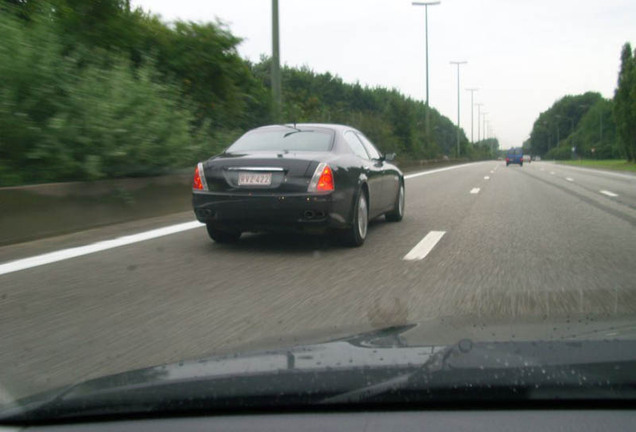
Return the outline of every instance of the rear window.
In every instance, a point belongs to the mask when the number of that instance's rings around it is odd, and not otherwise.
[[[291,129],[279,130],[257,131],[249,133],[241,137],[232,145],[228,148],[227,152],[256,151],[302,151],[323,152],[331,150],[333,141],[333,133],[327,131],[307,130],[297,130]]]
[[[511,149],[508,151],[508,155],[521,155],[522,153],[522,149],[518,148],[520,149]]]

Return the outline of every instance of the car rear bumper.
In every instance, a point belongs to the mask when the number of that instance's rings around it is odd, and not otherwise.
[[[346,220],[338,209],[342,207],[339,198],[333,194],[292,194],[280,195],[276,194],[264,195],[221,193],[202,191],[193,191],[193,210],[198,221],[205,223],[209,223],[219,228],[233,229],[243,231],[270,231],[274,230],[316,232],[323,232],[331,228],[343,228],[347,226]]]

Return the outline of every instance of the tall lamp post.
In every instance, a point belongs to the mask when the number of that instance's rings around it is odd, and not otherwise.
[[[474,127],[474,113],[473,115],[474,107],[474,101],[473,103],[474,97],[474,92],[479,90],[477,89],[479,88],[467,88],[466,90],[470,92],[471,94],[471,142],[474,143],[474,137],[473,133]]]
[[[279,19],[278,0],[272,0],[272,54],[271,77],[275,122],[281,122],[282,104],[281,78],[280,69],[280,54],[279,31]]]
[[[476,103],[478,104],[474,104],[478,107],[478,142],[481,141],[481,106],[485,105],[482,103]]]
[[[428,7],[431,6],[438,5],[442,2],[438,1],[429,1],[425,2],[412,2],[412,6],[424,6],[425,10],[425,35],[426,57],[426,98],[425,102],[426,108],[426,131],[427,139],[430,135],[430,116],[429,93],[429,70],[428,47]]]
[[[458,66],[457,67],[457,110],[458,115],[457,120],[457,156],[459,159],[460,151],[460,66],[467,63],[467,61],[451,61],[450,64]]]

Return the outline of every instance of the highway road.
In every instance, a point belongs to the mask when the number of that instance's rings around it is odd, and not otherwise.
[[[587,170],[545,162],[506,167],[504,162],[488,161],[410,175],[406,182],[407,197],[406,214],[402,223],[372,222],[365,246],[353,249],[340,246],[333,239],[287,235],[245,235],[237,245],[218,245],[208,239],[204,228],[194,224],[191,212],[0,248],[0,373],[0,400],[124,370],[271,344],[291,344],[305,337],[337,336],[352,328],[363,330],[396,323],[423,321],[443,317],[473,317],[482,321],[512,322],[532,318],[547,320],[575,316],[636,316],[636,175]],[[179,232],[108,248],[46,264],[30,261],[22,270],[12,261],[187,222]]]

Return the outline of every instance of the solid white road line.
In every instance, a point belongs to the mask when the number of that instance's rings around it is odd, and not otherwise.
[[[478,194],[480,190],[480,188],[473,188],[472,190],[471,188],[470,194]]]
[[[576,170],[576,171],[598,174],[610,177],[623,178],[625,179],[636,180],[636,174],[622,173],[599,169],[578,167],[569,165],[558,165],[565,170]]]
[[[610,197],[616,197],[619,195],[610,191],[604,190],[602,190],[599,192]]]
[[[435,246],[438,243],[445,233],[445,231],[431,231],[406,255],[403,258],[403,260],[412,261],[421,260],[427,256],[428,254]]]
[[[574,181],[573,178],[569,177],[566,177],[566,180],[570,182],[573,182]]]
[[[197,221],[192,221],[157,229],[104,241],[84,246],[66,249],[6,263],[0,265],[0,275],[6,274],[39,266],[69,259],[102,251],[156,238],[201,227],[203,224]]]
[[[455,169],[465,167],[472,165],[474,165],[469,163],[470,164],[466,164],[456,165],[448,167],[431,170],[420,172],[409,174],[404,176],[405,179],[409,179],[421,176],[437,173]]]

